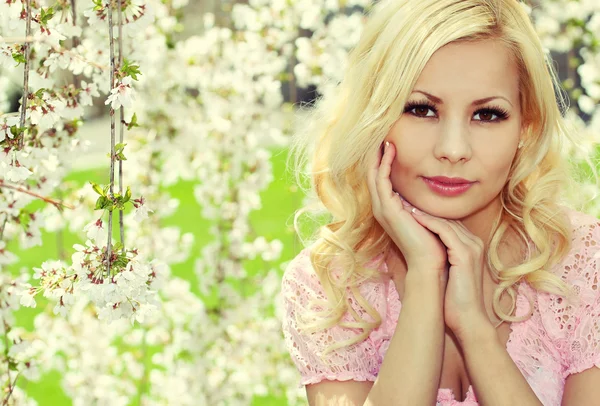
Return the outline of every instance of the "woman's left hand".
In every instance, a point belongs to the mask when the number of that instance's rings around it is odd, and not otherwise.
[[[480,329],[485,329],[492,325],[489,319],[483,298],[484,244],[479,238],[471,233],[460,221],[444,219],[430,215],[414,208],[413,217],[420,224],[438,236],[447,249],[447,256],[449,264],[449,272],[444,301],[444,313],[445,323],[453,332],[460,342],[469,336],[477,334]],[[409,203],[405,201],[406,206],[412,207]]]

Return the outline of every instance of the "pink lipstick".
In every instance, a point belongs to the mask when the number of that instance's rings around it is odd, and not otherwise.
[[[450,197],[457,196],[462,194],[466,192],[476,182],[470,181],[466,179],[460,178],[450,178],[442,176],[430,177],[432,178],[423,177],[423,179],[430,189],[437,194]]]

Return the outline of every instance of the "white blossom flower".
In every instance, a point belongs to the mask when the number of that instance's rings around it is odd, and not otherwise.
[[[102,220],[97,220],[91,222],[84,226],[83,230],[86,234],[87,238],[93,242],[101,245],[107,241],[108,235],[108,230],[104,226]],[[82,246],[78,245],[78,249],[79,247],[83,248]]]
[[[33,172],[32,172],[27,168],[23,166],[18,166],[8,165],[4,170],[4,179],[8,180],[12,182],[19,183],[25,180],[31,176]]]
[[[96,83],[88,83],[82,80],[81,85],[82,90],[79,96],[80,103],[84,106],[91,106],[93,103],[93,97],[99,97],[100,95],[98,91]]]
[[[140,205],[136,210],[135,208],[134,218],[137,222],[141,222],[146,219],[148,218],[148,214],[149,212],[153,212],[153,210],[149,209],[146,204],[142,204],[144,205]]]
[[[36,302],[34,296],[29,289],[26,289],[21,292],[20,304],[23,306],[28,307],[35,308],[36,306]]]
[[[116,87],[111,90],[111,93],[105,103],[105,105],[111,104],[111,107],[115,110],[119,109],[122,106],[126,108],[131,107],[135,98],[135,94],[134,90],[131,86],[132,78],[129,76],[124,77]]]
[[[12,50],[6,45],[1,44],[3,45],[0,45],[0,67],[6,66],[4,67],[8,68],[12,66],[10,65],[14,65],[15,61],[13,59],[12,54]],[[2,41],[2,37],[0,35],[0,41]]]
[[[58,99],[44,99],[45,105],[28,107],[31,123],[37,125],[43,130],[51,128],[61,119],[61,115],[67,105],[62,100]]]

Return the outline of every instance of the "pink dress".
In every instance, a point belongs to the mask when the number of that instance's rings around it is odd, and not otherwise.
[[[512,323],[506,350],[544,406],[560,406],[566,378],[571,374],[580,372],[595,366],[600,368],[600,291],[598,287],[600,264],[600,221],[593,216],[567,209],[574,232],[572,249],[562,262],[550,270],[574,286],[582,301],[576,306],[567,305],[565,300],[555,295],[537,291],[524,281],[519,284],[518,288],[516,316],[521,316],[530,312],[527,294],[534,302],[533,316],[524,322]],[[292,359],[300,373],[299,387],[325,380],[338,380],[375,381],[396,325],[402,306],[393,282],[377,282],[365,283],[358,288],[363,296],[381,315],[382,323],[363,341],[349,348],[343,348],[334,353],[332,367],[320,360],[319,355],[331,342],[345,340],[357,334],[358,330],[335,327],[307,335],[299,332],[294,316],[308,307],[308,299],[314,297],[325,298],[321,285],[312,269],[308,248],[300,252],[287,266],[282,283],[282,296],[284,305],[283,330],[285,341]],[[452,389],[439,388],[436,406],[479,405],[471,385],[464,400],[456,399]],[[373,320],[352,301],[352,306],[363,319]],[[346,314],[343,319],[351,321],[350,315]],[[388,272],[384,262],[381,271]]]

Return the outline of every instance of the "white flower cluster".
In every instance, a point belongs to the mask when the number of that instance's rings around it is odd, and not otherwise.
[[[31,381],[38,381],[40,374],[40,353],[43,346],[42,341],[24,339],[25,333],[22,328],[13,327],[15,323],[14,311],[19,308],[19,298],[25,286],[29,275],[23,274],[17,279],[0,271],[0,334],[5,338],[0,341],[0,352],[7,356],[0,365],[0,374],[3,378],[2,387],[9,387],[6,382],[13,385],[13,393],[7,404],[12,405],[24,405],[33,406],[38,404],[33,400],[29,398],[22,389],[14,387],[14,383],[20,375]],[[3,252],[5,247],[0,247]],[[4,268],[2,263],[0,270]]]

